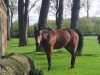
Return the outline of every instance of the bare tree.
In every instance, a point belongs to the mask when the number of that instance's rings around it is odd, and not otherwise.
[[[28,16],[28,12],[29,0],[25,0],[25,3],[24,0],[18,0],[18,13],[19,27],[19,46],[23,46],[27,45],[27,28]]]
[[[53,14],[51,15],[54,15],[56,17],[58,7],[60,3],[58,2],[61,0],[51,0],[50,7],[50,8],[49,12]],[[67,14],[67,11],[70,11],[71,9],[72,4],[72,0],[63,0],[62,4],[63,2],[63,11],[66,11],[64,12],[66,13],[63,12],[64,14],[63,16],[65,17],[65,14]]]
[[[53,14],[55,17],[56,15],[56,0],[50,0],[50,6],[49,10],[50,8],[49,12]]]
[[[35,1],[30,1],[29,4],[29,8],[28,13],[33,9],[40,0],[33,0]],[[29,14],[28,16],[28,27],[29,25]]]
[[[38,28],[42,28],[46,27],[46,24],[48,12],[50,3],[50,0],[42,0],[42,2],[40,12],[38,25]],[[40,46],[36,46],[36,51],[41,51],[41,47]]]
[[[13,23],[13,17],[17,12],[18,11],[17,0],[10,0],[9,4],[10,2],[10,15],[11,25],[11,29],[12,31]]]
[[[33,8],[37,5],[35,4],[41,0],[35,0],[34,2],[32,1],[33,2],[30,7],[28,12],[30,12],[32,8]]]
[[[83,6],[86,11],[87,15],[87,18],[89,18],[89,12],[91,5],[91,3],[94,1],[92,0],[87,0],[85,1]]]
[[[73,0],[73,3],[71,16],[71,24],[70,28],[75,29],[77,28],[77,25],[79,17],[80,4],[80,0]]]
[[[10,40],[10,19],[9,6],[9,0],[4,0],[7,8],[7,40]]]
[[[90,9],[89,4],[89,0],[87,0],[87,11],[86,9],[87,13],[87,19],[89,16],[89,7]]]
[[[50,3],[50,0],[42,0],[42,5],[41,6],[39,19],[38,26],[40,28],[45,27],[47,19],[48,12]]]
[[[61,29],[62,22],[63,18],[63,0],[56,0],[56,11],[57,9],[56,14],[56,21],[57,29]]]

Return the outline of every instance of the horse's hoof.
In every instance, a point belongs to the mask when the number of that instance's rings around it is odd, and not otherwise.
[[[74,68],[74,66],[72,66],[68,69]]]

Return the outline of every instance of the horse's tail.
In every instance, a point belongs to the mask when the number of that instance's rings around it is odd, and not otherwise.
[[[77,50],[76,49],[77,55],[81,55],[82,54],[83,44],[84,37],[82,33],[81,34],[80,30],[76,29],[75,31],[76,31],[79,37],[79,40]]]

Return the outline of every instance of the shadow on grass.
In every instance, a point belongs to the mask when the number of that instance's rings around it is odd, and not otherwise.
[[[36,44],[28,44],[28,46],[34,46]]]
[[[16,42],[12,42],[9,44],[16,44],[16,45],[20,43]]]
[[[25,55],[29,54],[40,55],[45,55],[45,52],[39,52],[33,51],[31,52],[26,53],[22,53],[20,54],[25,54]]]
[[[39,52],[35,51],[30,52],[20,53],[20,54],[26,55],[30,54],[31,55],[46,55],[45,51]],[[63,54],[65,52],[63,51],[54,51],[53,54],[61,54],[59,53]]]
[[[96,54],[84,54],[81,56],[92,57],[98,57],[98,55]]]

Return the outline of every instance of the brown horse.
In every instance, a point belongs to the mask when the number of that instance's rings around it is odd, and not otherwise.
[[[71,55],[71,67],[69,68],[74,68],[75,59],[77,54],[81,54],[81,52],[83,44],[83,37],[82,33],[78,30],[66,29],[53,30],[49,28],[40,29],[36,29],[36,27],[34,33],[36,42],[36,46],[38,46],[42,45],[42,46],[44,49],[46,53],[48,61],[48,70],[52,69],[51,68],[51,60],[53,49],[57,49],[62,48],[64,47]]]

